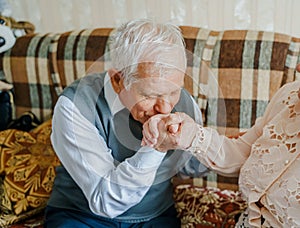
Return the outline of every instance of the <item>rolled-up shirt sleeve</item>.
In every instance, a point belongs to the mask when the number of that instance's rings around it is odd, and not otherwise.
[[[123,213],[133,206],[139,203],[149,189],[154,180],[158,168],[164,158],[165,154],[148,147],[143,147],[131,157],[118,164],[117,164],[112,155],[112,150],[108,148],[107,144],[94,125],[84,117],[68,97],[61,96],[57,102],[54,112],[52,123],[53,125],[51,137],[52,145],[62,164],[83,192],[89,204],[91,210],[97,215],[113,218]]]

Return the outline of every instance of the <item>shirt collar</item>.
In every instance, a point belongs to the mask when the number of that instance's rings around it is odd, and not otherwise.
[[[104,95],[109,107],[112,114],[113,115],[114,115],[121,110],[125,108],[125,107],[121,102],[118,95],[114,90],[111,83],[109,74],[107,72],[104,79]]]

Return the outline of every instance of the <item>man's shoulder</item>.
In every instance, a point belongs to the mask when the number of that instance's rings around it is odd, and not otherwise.
[[[184,88],[181,90],[181,94],[179,102],[185,101],[183,102],[188,102],[188,105],[193,105],[193,98],[188,91]]]
[[[174,108],[174,111],[177,112],[184,112],[189,115],[193,118],[195,118],[195,104],[193,100],[193,98],[187,90],[183,89],[182,89],[179,101]]]
[[[76,86],[95,86],[101,84],[102,86],[104,82],[104,78],[106,74],[106,72],[102,72],[104,73],[97,73],[89,74],[76,80],[70,84],[67,88],[75,85]]]
[[[76,92],[80,93],[87,92],[92,92],[96,90],[99,91],[101,91],[104,85],[104,81],[105,73],[93,73],[95,74],[90,74],[76,80],[69,85],[65,88],[64,87],[63,95],[72,94]]]

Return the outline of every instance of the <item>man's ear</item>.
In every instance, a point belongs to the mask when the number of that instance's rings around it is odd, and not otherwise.
[[[119,94],[124,88],[122,74],[118,71],[115,69],[113,68],[108,70],[108,75],[109,73],[111,83],[113,88],[115,92]]]

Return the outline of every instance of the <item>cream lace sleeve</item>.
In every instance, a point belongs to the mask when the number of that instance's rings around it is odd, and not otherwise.
[[[205,128],[199,125],[197,126],[198,130],[195,136],[191,145],[188,149],[197,159],[205,165],[223,175],[230,176],[237,176],[239,172],[241,166],[250,154],[252,138],[256,138],[258,136],[250,137],[248,136],[253,135],[253,130],[247,134],[246,138],[242,137],[238,139],[230,139],[225,136],[220,135],[216,130],[209,128]]]
[[[198,130],[196,136],[195,136],[191,145],[188,149],[200,162],[219,173],[224,175],[237,176],[241,167],[244,163],[250,154],[252,145],[262,134],[264,126],[279,112],[283,105],[280,98],[286,91],[290,91],[292,85],[286,85],[276,93],[268,106],[263,117],[257,119],[254,126],[247,131],[244,135],[236,139],[231,139],[225,136],[219,134],[216,130],[198,125]],[[299,81],[292,86],[298,86]]]

